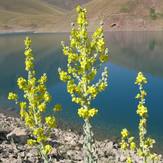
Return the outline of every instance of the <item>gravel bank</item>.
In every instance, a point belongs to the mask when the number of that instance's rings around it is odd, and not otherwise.
[[[32,149],[25,144],[26,140],[30,136],[29,132],[25,129],[22,123],[19,118],[7,115],[0,113],[0,162],[5,163],[41,163],[42,161],[37,154],[37,153],[36,149]],[[54,129],[51,141],[52,146],[53,145],[54,149],[51,155],[51,158],[57,163],[83,163],[83,155],[82,150],[83,136],[75,133],[71,130],[68,130]],[[98,153],[99,163],[124,163],[126,159],[116,143],[112,141],[108,140],[103,140],[105,141],[96,141],[97,153]],[[138,158],[133,154],[135,153],[131,153],[135,161],[135,163],[142,163],[142,160]],[[163,161],[158,162],[163,163]]]

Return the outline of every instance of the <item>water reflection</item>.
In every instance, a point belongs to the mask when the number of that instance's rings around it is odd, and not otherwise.
[[[163,33],[161,32],[125,32],[114,32],[110,33],[108,32],[105,36],[111,53],[110,58],[111,63],[112,63],[134,70],[140,70],[162,78],[163,75]],[[32,38],[33,42],[33,48],[36,58],[36,67],[39,67],[39,75],[43,72],[48,72],[49,74],[53,74],[57,77],[50,75],[49,82],[54,84],[58,82],[57,69],[59,66],[66,67],[66,61],[62,53],[60,44],[61,40],[65,40],[68,38],[68,34],[29,34]],[[23,42],[26,35],[20,34],[18,35],[0,35],[0,72],[1,76],[0,85],[2,89],[1,93],[11,86],[15,80],[15,76],[18,76],[24,74],[23,68],[24,66],[24,58],[23,54],[24,48]]]
[[[93,105],[101,110],[93,124],[100,129],[101,133],[103,132],[106,137],[109,133],[109,136],[119,135],[120,129],[124,127],[130,128],[133,132],[137,132],[137,124],[138,120],[135,111],[137,103],[134,98],[137,92],[137,88],[134,86],[134,82],[137,71],[143,71],[148,76],[149,82],[146,87],[148,94],[147,102],[148,104],[150,116],[149,115],[150,124],[149,133],[156,138],[159,142],[163,142],[163,128],[159,125],[162,123],[163,109],[163,104],[162,100],[163,96],[163,44],[163,32],[108,32],[106,35],[107,44],[110,50],[110,62],[104,65],[109,67],[110,74],[109,79],[109,86],[106,91],[99,95]],[[57,103],[62,103],[64,108],[64,109],[60,116],[65,120],[70,121],[77,124],[81,122],[76,115],[76,110],[77,106],[72,103],[70,97],[66,92],[66,86],[58,80],[58,67],[66,68],[66,59],[62,52],[60,44],[61,40],[67,40],[68,36],[66,33],[61,34],[57,34],[29,34],[33,41],[33,49],[36,60],[36,67],[39,77],[42,73],[46,72],[48,76],[48,88]],[[23,41],[26,35],[26,34],[13,35],[0,35],[0,75],[1,73],[0,82],[0,108],[14,106],[7,99],[8,92],[12,90],[17,90],[16,85],[16,78],[21,75],[25,76],[24,65],[24,57],[23,53],[24,49]],[[159,149],[163,148],[163,143],[158,145]]]
[[[163,32],[116,32],[114,33],[108,33],[106,36],[107,39],[112,53],[111,56],[111,62],[134,70],[140,70],[144,72],[147,72],[155,76],[163,77]]]

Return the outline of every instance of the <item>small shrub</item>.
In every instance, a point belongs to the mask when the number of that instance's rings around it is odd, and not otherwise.
[[[157,18],[157,14],[155,9],[154,8],[150,8],[150,9],[149,13],[152,20],[158,19]]]
[[[121,7],[120,11],[126,13],[127,13],[131,10],[130,9],[128,5],[125,5]]]
[[[25,41],[25,70],[27,71],[28,75],[28,79],[22,78],[24,77],[19,77],[17,81],[17,84],[20,90],[22,90],[24,95],[24,99],[18,97],[17,93],[10,92],[7,99],[15,101],[19,106],[20,108],[20,116],[23,121],[24,121],[26,126],[30,131],[33,138],[29,139],[28,139],[27,143],[28,145],[36,147],[38,150],[38,152],[46,163],[50,162],[48,156],[51,152],[52,151],[52,147],[48,142],[49,139],[51,135],[51,130],[56,127],[56,120],[54,116],[53,115],[49,115],[44,117],[43,115],[46,111],[47,106],[51,99],[51,97],[47,90],[46,86],[47,78],[46,74],[44,74],[37,80],[35,76],[36,73],[34,69],[34,58],[32,53],[31,44],[31,39],[27,37]],[[61,107],[58,103],[54,108],[55,111],[60,111]]]
[[[72,98],[72,101],[80,106],[78,110],[78,114],[84,121],[83,129],[84,133],[84,142],[83,146],[84,152],[84,163],[93,163],[97,162],[96,149],[94,143],[94,135],[92,129],[91,123],[91,119],[98,113],[98,109],[91,106],[91,101],[95,99],[99,92],[104,91],[107,86],[107,82],[108,74],[106,66],[103,72],[102,71],[102,76],[96,84],[94,81],[95,77],[99,68],[98,65],[108,61],[108,50],[105,46],[103,30],[102,24],[92,35],[92,41],[88,36],[87,28],[88,24],[86,17],[86,10],[78,6],[76,10],[78,14],[76,26],[73,23],[72,27],[70,39],[70,45],[66,46],[62,42],[63,48],[63,53],[68,57],[67,70],[65,71],[59,69],[60,80],[61,80],[67,83],[67,90],[70,94]]]
[[[121,140],[120,145],[122,150],[126,150],[128,149],[134,151],[135,151],[138,156],[143,158],[144,162],[145,163],[146,163],[150,160],[154,161],[153,162],[160,159],[158,155],[154,153],[152,153],[153,146],[155,142],[155,140],[147,136],[147,125],[148,113],[148,109],[145,105],[145,98],[147,94],[143,87],[143,85],[147,83],[147,79],[146,78],[143,74],[142,72],[139,72],[135,82],[139,87],[139,92],[136,96],[136,99],[139,99],[139,104],[138,104],[136,113],[138,114],[140,118],[139,123],[138,130],[139,128],[139,142],[138,146],[134,141],[134,137],[130,137],[130,135],[127,129],[123,129],[121,132]],[[128,152],[127,159],[126,163],[132,163],[133,161]]]

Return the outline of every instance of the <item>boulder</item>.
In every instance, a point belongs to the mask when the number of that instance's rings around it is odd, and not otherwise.
[[[8,134],[7,135],[7,139],[11,141],[14,141],[15,143],[26,144],[26,143],[28,136],[26,130],[21,128],[16,128],[13,130]]]

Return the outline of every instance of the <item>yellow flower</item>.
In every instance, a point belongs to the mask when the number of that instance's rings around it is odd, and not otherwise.
[[[41,77],[39,81],[41,84],[45,84],[43,83],[47,82],[47,75],[44,73]]]
[[[17,86],[18,84],[19,89],[22,89],[26,87],[26,81],[23,77],[19,77],[17,81]]]
[[[46,104],[44,102],[42,103],[38,106],[38,108],[40,112],[44,112],[46,108]]]
[[[130,143],[134,141],[134,137],[129,137],[128,140],[129,144]]]
[[[25,42],[24,40],[25,45],[27,48],[31,46],[32,40],[28,37],[26,37]]]
[[[32,146],[36,144],[36,140],[32,139],[28,139],[27,142],[28,145]]]
[[[79,110],[78,108],[78,113],[79,117],[83,118],[84,119],[88,118],[89,116],[89,114],[88,109],[84,108],[80,108]]]
[[[75,97],[73,97],[72,100],[72,102],[74,102],[78,104],[82,102],[81,98]]]
[[[135,142],[131,142],[130,144],[130,148],[131,150],[135,150],[136,146]]]
[[[44,96],[44,100],[47,102],[49,102],[51,99],[51,97],[48,92],[45,92]]]
[[[142,90],[141,92],[140,90],[141,98],[144,99],[144,97],[148,94],[144,91],[146,90]]]
[[[16,93],[10,92],[8,96],[8,99],[11,100],[17,100],[18,97]]]
[[[34,130],[33,133],[35,136],[45,135],[44,134],[44,129],[42,128],[38,128]]]
[[[103,37],[101,40],[100,38],[97,42],[97,44],[99,52],[102,52],[105,48],[105,43]]]
[[[63,42],[63,51],[64,55],[67,55],[65,56],[69,55],[69,49],[66,45],[65,47]]]
[[[77,10],[78,14],[81,10],[81,8],[79,4],[76,8],[76,12]]]
[[[34,65],[32,60],[30,59],[31,60],[27,59],[25,62],[25,67],[26,71],[30,71],[33,67]]]
[[[104,90],[106,88],[107,84],[103,82],[99,84],[98,89],[100,92]]]
[[[88,113],[88,117],[93,117],[97,114],[98,110],[93,108],[94,109],[89,109]]]
[[[133,163],[132,159],[130,158],[132,157],[127,157],[126,163]]]
[[[75,90],[76,88],[75,84],[74,83],[71,79],[69,82],[68,80],[67,87],[67,91],[72,94]]]
[[[73,60],[73,62],[78,60],[78,55],[73,53],[69,53],[68,62],[69,63],[71,63]]]
[[[129,134],[127,129],[125,127],[121,132],[122,137],[124,138],[128,137]]]
[[[146,142],[147,146],[151,147],[152,149],[153,145],[154,143],[155,145],[155,140],[150,138],[147,138]]]
[[[28,81],[28,87],[30,87],[30,88],[34,86],[35,86],[36,80],[36,78],[32,77],[34,78],[30,78]]]
[[[75,69],[70,66],[68,68],[68,73],[75,73],[77,71]]]
[[[99,58],[102,63],[105,62],[107,62],[109,57],[108,55],[100,55],[100,57]]]
[[[54,111],[59,112],[57,111],[61,111],[62,107],[60,104],[56,104],[54,107]]]
[[[68,72],[61,71],[59,72],[60,80],[61,80],[65,82],[66,81],[71,78],[69,76],[67,73]]]
[[[142,84],[146,84],[147,82],[147,80],[145,76],[144,76],[142,72],[139,72],[137,77],[136,78],[135,84],[139,84],[138,85]]]
[[[145,128],[146,122],[147,120],[144,118],[140,120],[139,124],[140,126],[144,126]]]
[[[88,87],[87,93],[92,95],[94,98],[96,96],[98,92],[97,91],[95,87],[93,86],[89,86],[91,87]]]
[[[75,48],[76,42],[74,38],[71,38],[70,40],[70,44],[73,48],[74,46]]]
[[[27,48],[29,49],[25,50],[24,54],[26,55],[24,56],[31,57],[32,57],[32,49],[31,48]]]
[[[19,104],[21,109],[25,109],[27,107],[27,103],[25,102],[20,102]]]
[[[141,90],[140,93],[137,94],[135,98],[140,99],[138,98],[144,99],[147,94],[145,91],[146,90]]]
[[[35,124],[33,119],[27,114],[26,115],[24,118],[25,118],[25,123],[28,127],[32,128],[34,125]]]
[[[78,113],[79,117],[83,118],[84,119],[93,117],[97,114],[98,110],[93,108],[94,109],[81,108],[79,110],[78,108]]]
[[[143,156],[143,151],[139,148],[137,152],[138,156],[141,156],[139,157]]]
[[[47,155],[51,153],[52,151],[52,146],[50,145],[45,145],[44,150],[45,154]]]
[[[122,149],[124,150],[127,149],[128,145],[127,143],[123,141],[123,142],[120,143],[121,150]]]
[[[51,116],[47,116],[46,118],[45,116],[45,121],[49,128],[55,128],[56,126],[56,121],[55,117]]]
[[[141,96],[139,92],[135,97],[137,99],[141,98]]]
[[[143,106],[145,105],[139,104],[137,110],[137,114],[141,116],[141,117],[146,115],[147,113],[148,112],[147,107]]]
[[[161,161],[160,160],[160,158],[162,158],[155,153],[152,154],[149,155],[151,156],[149,156],[151,160]]]
[[[39,135],[41,136],[37,136],[37,141],[38,143],[42,142],[46,142],[47,141],[47,137],[44,135]]]

